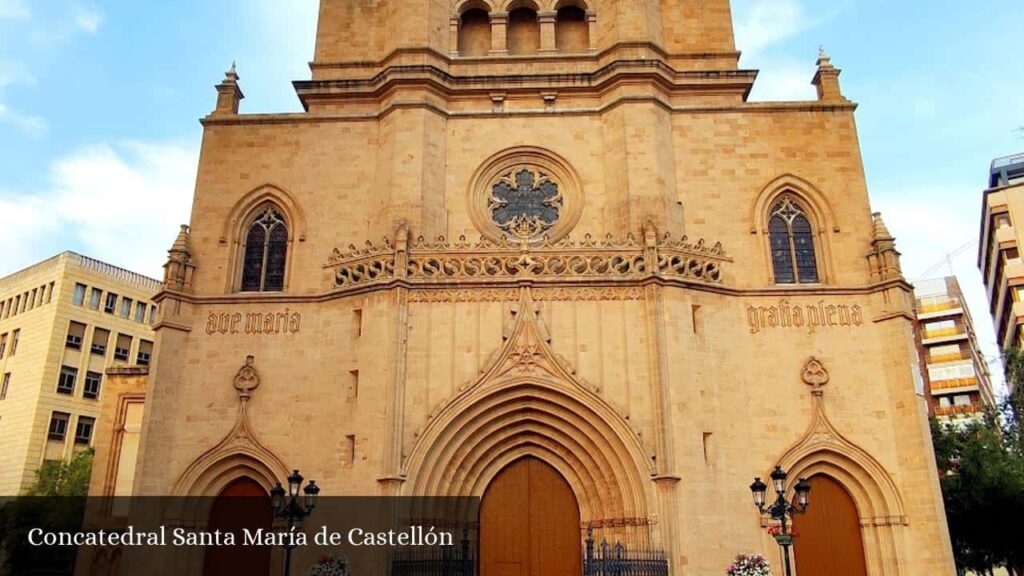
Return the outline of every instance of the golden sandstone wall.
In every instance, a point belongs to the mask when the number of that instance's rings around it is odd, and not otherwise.
[[[795,474],[829,473],[845,485],[858,505],[870,575],[954,573],[922,399],[915,391],[910,287],[901,279],[890,237],[869,207],[853,111],[826,56],[819,61],[818,102],[746,103],[754,72],[738,70],[727,1],[596,2],[586,7],[596,47],[584,55],[461,58],[457,53],[458,16],[466,3],[323,1],[312,80],[295,84],[308,113],[237,116],[237,76],[229,72],[205,129],[192,221],[172,249],[135,489],[138,494],[215,494],[242,474],[267,484],[297,467],[330,494],[480,494],[503,464],[526,453],[541,457],[565,475],[581,502],[581,521],[627,538],[648,539],[668,551],[676,573],[717,574],[739,552],[777,553],[749,499],[748,483],[781,462]],[[495,174],[520,162],[557,174],[565,197],[559,238],[505,244],[486,221],[489,165]],[[798,198],[814,223],[819,284],[775,285],[766,230],[769,210],[783,192]],[[254,210],[272,201],[289,225],[286,286],[282,292],[239,293],[241,246]],[[497,273],[473,265],[497,254],[505,262]],[[259,379],[235,378],[249,355]],[[503,7],[475,2],[497,14],[491,34],[500,34]],[[560,267],[581,254],[603,264]],[[828,372],[804,370],[815,356]]]

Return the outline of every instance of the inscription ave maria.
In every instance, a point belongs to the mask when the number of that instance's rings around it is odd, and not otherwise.
[[[751,334],[756,334],[764,330],[776,328],[806,328],[809,333],[814,333],[816,329],[841,326],[860,326],[864,324],[864,310],[858,305],[828,304],[824,301],[808,305],[795,305],[786,300],[780,300],[777,306],[748,306],[747,311],[748,326]]]
[[[266,335],[293,334],[301,331],[302,314],[290,312],[287,308],[282,312],[212,313],[209,314],[205,332],[210,335],[247,334],[262,334]]]

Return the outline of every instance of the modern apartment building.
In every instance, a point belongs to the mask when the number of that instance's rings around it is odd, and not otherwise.
[[[988,367],[978,343],[972,319],[956,277],[951,277],[917,282],[915,287],[916,311],[928,400],[930,413],[940,418],[979,416],[986,408],[995,406]]]
[[[0,438],[0,495],[16,495],[34,483],[36,472],[43,461],[66,459],[93,442],[106,368],[120,364],[149,365],[153,351],[153,333],[151,326],[157,313],[152,298],[161,286],[157,280],[72,252],[64,252],[0,280]]]
[[[1002,349],[1022,346],[1021,327],[1024,322],[1024,266],[1019,249],[1024,222],[1024,153],[995,159],[990,166],[988,186],[983,197],[980,232],[978,263],[988,295],[990,313],[993,319],[998,343]]]

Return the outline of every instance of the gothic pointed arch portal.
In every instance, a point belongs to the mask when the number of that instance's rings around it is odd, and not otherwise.
[[[432,416],[403,463],[404,493],[414,495],[481,496],[507,467],[526,458],[538,459],[564,479],[578,503],[577,538],[581,543],[586,526],[594,528],[611,541],[620,540],[625,544],[660,544],[652,510],[658,510],[653,479],[657,470],[637,431],[589,385],[578,379],[562,359],[553,352],[539,311],[526,288],[514,313],[515,323],[506,330],[506,343],[482,375]]]
[[[501,576],[505,574],[556,576],[576,576],[581,573],[582,547],[576,531],[580,523],[579,505],[569,483],[553,468],[535,457],[525,457],[506,466],[492,481],[485,491],[481,504],[480,517],[480,576]]]
[[[858,510],[852,497],[839,481],[825,474],[816,474],[809,479],[814,500],[805,514],[795,516],[793,527],[798,536],[795,540],[794,549],[796,569],[799,576],[868,576],[865,560],[865,554]]]

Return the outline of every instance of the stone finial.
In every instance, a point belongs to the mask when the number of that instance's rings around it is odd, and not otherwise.
[[[812,356],[806,363],[801,375],[804,382],[816,391],[820,391],[821,388],[828,383],[830,377],[828,372],[819,360]]]
[[[164,286],[166,290],[180,292],[191,292],[192,278],[195,267],[192,258],[190,242],[190,226],[182,225],[176,238],[171,248],[168,252],[168,259],[164,266],[165,273],[164,278]]]
[[[240,400],[245,401],[251,398],[253,391],[260,385],[260,378],[254,366],[254,355],[247,356],[244,364],[234,378],[234,387],[238,392]]]
[[[876,212],[872,214],[872,228],[871,252],[867,255],[872,274],[872,280],[876,282],[902,278],[902,273],[900,259],[901,254],[895,249],[895,239],[885,224],[880,213]]]
[[[873,239],[876,241],[894,241],[894,239],[883,220],[880,212],[875,212],[872,214],[874,230],[873,231]]]
[[[828,102],[845,102],[848,100],[842,95],[839,79],[841,71],[833,66],[829,57],[825,52],[824,47],[820,45],[817,62],[817,71],[811,83],[817,88],[818,100]]]
[[[240,79],[234,61],[231,67],[225,74],[225,79],[216,87],[218,94],[216,107],[213,113],[214,116],[229,116],[238,114],[240,101],[244,99],[244,95],[239,86]]]

